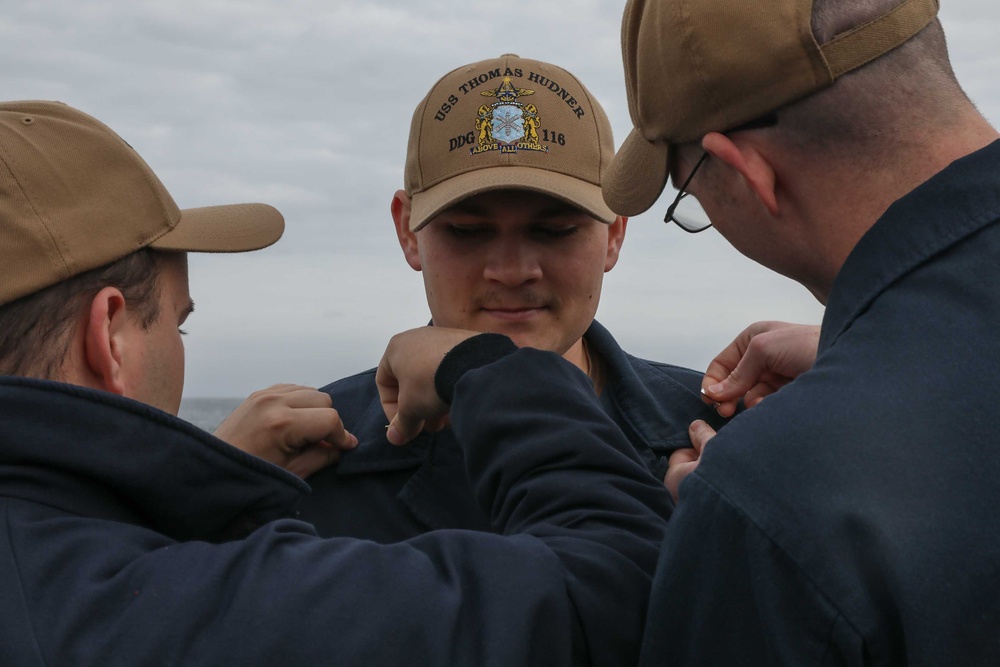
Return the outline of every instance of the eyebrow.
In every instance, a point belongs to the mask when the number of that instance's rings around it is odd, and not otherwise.
[[[187,307],[181,312],[180,317],[182,321],[192,314],[195,310],[195,304],[193,300],[189,299]]]

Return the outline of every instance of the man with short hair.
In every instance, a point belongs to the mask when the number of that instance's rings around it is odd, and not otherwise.
[[[658,479],[663,480],[670,452],[689,445],[687,426],[694,418],[722,422],[699,398],[701,373],[633,357],[622,350],[611,334],[595,320],[604,274],[616,265],[628,220],[609,211],[599,189],[615,149],[610,124],[600,104],[575,76],[554,65],[509,54],[456,68],[439,79],[417,106],[412,118],[403,189],[394,194],[391,211],[401,248],[409,267],[421,272],[433,326],[507,334],[517,345],[558,352],[589,377],[596,397]],[[402,451],[386,441],[387,419],[380,405],[372,370],[326,386],[344,422],[359,439],[359,447],[310,479],[313,492],[303,503],[302,517],[314,524],[321,535],[361,537],[391,543],[438,528],[491,530],[491,523],[465,478],[462,448],[451,429],[424,434]]]
[[[287,520],[308,488],[299,478],[175,418],[183,383],[181,327],[191,308],[185,252],[249,251],[275,242],[284,227],[280,214],[269,206],[253,204],[180,210],[147,164],[115,133],[92,117],[54,101],[0,103],[0,509],[0,665],[427,664],[631,664],[637,654],[645,601],[668,508],[662,490],[629,447],[518,444],[468,448],[464,475],[489,513],[495,534],[451,531],[385,546],[362,540],[323,540],[304,522]],[[281,385],[257,396],[220,430],[250,451],[292,468],[308,457],[304,475],[356,444],[321,391]],[[419,334],[396,336],[392,347],[405,359],[419,359]],[[510,349],[513,359],[546,365],[536,351]],[[265,429],[274,403],[288,410]]]
[[[990,381],[1000,370],[1000,294],[992,279],[1000,252],[1000,147],[997,133],[963,93],[952,71],[935,0],[782,0],[764,5],[730,0],[696,3],[673,0],[631,0],[624,13],[623,50],[630,110],[636,128],[621,149],[604,184],[607,202],[620,214],[637,214],[653,205],[669,176],[688,194],[671,213],[683,223],[686,205],[697,199],[715,228],[740,252],[802,284],[827,306],[814,366],[742,414],[706,446],[713,430],[699,423],[692,432],[703,458],[684,483],[658,568],[641,664],[1000,664],[1000,579],[993,507],[1000,501],[999,431],[990,415],[1000,396]],[[727,405],[762,378],[728,378],[756,335],[785,328],[770,324],[747,332],[712,367],[703,384],[710,399]],[[815,332],[805,327],[792,335],[800,341],[758,367],[773,377],[798,374],[802,350],[816,350]]]

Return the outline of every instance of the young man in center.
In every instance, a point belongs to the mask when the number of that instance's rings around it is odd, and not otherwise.
[[[719,426],[719,417],[698,398],[702,373],[628,356],[605,328],[595,321],[604,274],[616,266],[628,219],[613,214],[603,201],[600,183],[615,151],[611,127],[601,106],[575,76],[557,66],[508,54],[458,68],[440,79],[416,108],[412,122],[405,171],[405,189],[395,193],[390,208],[406,263],[422,273],[433,326],[507,334],[517,345],[558,352],[588,376],[602,404],[658,479],[664,479],[670,452],[689,445],[687,429],[693,419],[706,419]],[[490,520],[477,503],[466,479],[463,456],[450,429],[424,434],[405,449],[392,446],[386,439],[387,424],[371,370],[326,386],[346,427],[359,438],[359,447],[343,454],[339,464],[309,478],[314,492],[304,501],[301,517],[313,523],[321,535],[361,537],[387,543],[443,528],[490,530]]]

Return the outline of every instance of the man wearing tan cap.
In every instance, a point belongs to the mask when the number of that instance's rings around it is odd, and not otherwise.
[[[669,176],[681,191],[666,218],[696,231],[696,199],[715,228],[742,253],[804,285],[827,307],[818,342],[808,327],[793,331],[768,361],[755,344],[749,350],[767,375],[729,377],[756,334],[775,331],[775,325],[752,328],[717,360],[703,382],[709,398],[725,405],[759,383],[778,386],[798,372],[788,358],[815,355],[815,364],[736,419],[705,448],[700,462],[681,488],[681,504],[670,525],[654,585],[642,665],[735,664],[1000,665],[1000,549],[995,512],[1000,500],[1000,432],[992,413],[1000,398],[994,379],[1000,372],[1000,293],[994,277],[1000,256],[1000,148],[997,133],[964,95],[950,66],[936,0],[778,0],[764,4],[733,0],[632,0],[626,7],[622,32],[626,82],[634,129],[603,182],[606,201],[619,214],[636,215],[654,205]],[[692,437],[700,450],[714,433],[698,423]]]
[[[248,204],[179,210],[160,182],[133,150],[100,122],[63,104],[42,102],[14,102],[3,105],[4,135],[2,221],[4,271],[0,275],[0,374],[52,379],[130,397],[174,415],[178,411],[185,369],[180,327],[194,308],[188,292],[186,252],[243,252],[271,245],[281,236],[285,224],[279,212],[265,204]],[[350,446],[351,440],[323,395],[308,388],[284,385],[261,392],[271,397],[267,409],[227,423],[221,431],[227,441],[304,476],[335,459],[339,446]],[[283,445],[259,427],[268,419],[296,408],[316,412],[296,412],[293,429],[281,433]],[[331,447],[310,446],[315,440]]]
[[[395,193],[391,210],[403,254],[410,267],[422,274],[433,326],[507,334],[516,344],[557,352],[586,374],[604,411],[618,424],[657,479],[663,480],[670,452],[689,445],[687,426],[695,418],[719,419],[699,398],[700,372],[641,360],[625,353],[607,330],[595,321],[604,274],[616,265],[627,220],[611,213],[599,190],[614,150],[611,128],[603,109],[576,77],[558,66],[509,54],[457,68],[440,78],[417,106],[412,120],[405,173],[405,189]],[[465,478],[462,450],[452,430],[424,434],[404,450],[392,446],[386,439],[388,421],[379,404],[374,370],[326,386],[346,426],[360,438],[358,448],[309,480],[314,492],[303,502],[302,517],[314,524],[321,535],[363,537],[388,544],[436,529],[491,530],[491,522]]]
[[[493,448],[470,448],[463,473],[491,512],[493,534],[451,531],[386,547],[362,540],[321,540],[307,524],[286,519],[309,488],[297,476],[241,451],[175,417],[184,380],[180,327],[191,310],[185,252],[249,251],[277,241],[284,225],[274,208],[258,204],[180,210],[147,164],[115,133],[93,118],[58,102],[13,102],[0,107],[0,665],[168,665],[465,664],[630,664],[637,653],[643,609],[665,524],[663,491],[629,447],[601,446],[580,450],[568,443],[540,447],[514,442]],[[269,411],[239,410],[225,431],[248,450],[306,474],[354,444],[324,393],[299,387],[275,387],[268,402],[289,408],[266,429]],[[419,359],[419,336],[400,335],[392,347],[405,360]],[[388,359],[383,367],[408,388],[411,373]],[[533,365],[532,352],[507,349]]]

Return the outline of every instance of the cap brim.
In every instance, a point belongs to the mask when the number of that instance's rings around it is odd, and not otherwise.
[[[151,243],[150,247],[162,250],[218,253],[251,251],[266,247],[276,242],[282,235],[284,228],[284,219],[280,212],[267,204],[234,204],[181,210],[181,217],[175,227]]]
[[[440,212],[466,198],[486,192],[510,189],[528,190],[552,196],[586,212],[593,217],[607,224],[614,222],[616,216],[604,202],[600,186],[566,175],[536,168],[516,166],[502,166],[479,169],[455,176],[439,184],[411,196],[410,230],[418,231]]]
[[[633,129],[614,157],[603,179],[602,187],[604,200],[611,210],[622,216],[635,216],[647,211],[657,200],[665,188],[669,176],[668,155],[670,146],[666,143],[649,143],[637,129]]]

